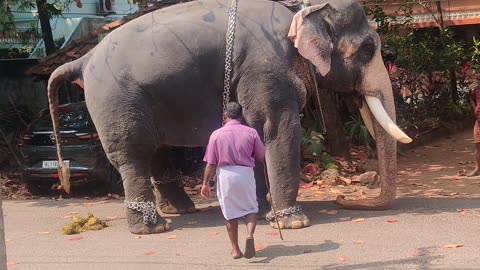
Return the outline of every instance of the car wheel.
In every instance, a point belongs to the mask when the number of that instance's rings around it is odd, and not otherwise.
[[[51,191],[52,185],[50,184],[41,184],[29,182],[27,182],[26,185],[29,192],[33,195],[43,195],[47,194]]]

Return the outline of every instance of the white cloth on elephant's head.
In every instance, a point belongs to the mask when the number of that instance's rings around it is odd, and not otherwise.
[[[258,205],[256,197],[256,186],[253,168],[244,166],[224,166],[220,167],[217,167],[217,172],[218,176],[217,181],[217,197],[218,197],[222,212],[226,220],[229,220],[245,216],[246,215],[258,212]]]

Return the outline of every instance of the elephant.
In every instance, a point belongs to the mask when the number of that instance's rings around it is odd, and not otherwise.
[[[60,178],[65,191],[69,192],[69,172],[62,160],[58,126],[58,89],[66,81],[80,79],[84,82],[86,104],[107,157],[121,175],[125,192],[126,213],[130,232],[134,234],[154,234],[167,230],[168,226],[159,213],[187,213],[195,211],[195,205],[168,170],[157,164],[165,157],[164,148],[170,146],[206,146],[210,133],[222,125],[222,96],[226,46],[225,42],[230,4],[228,0],[199,0],[172,6],[141,16],[112,31],[89,53],[74,61],[62,65],[52,73],[48,83],[48,95],[57,144]],[[310,225],[310,221],[296,201],[300,175],[300,111],[304,107],[311,79],[309,75],[309,62],[314,65],[322,84],[343,92],[353,94],[359,101],[361,114],[369,130],[376,139],[381,177],[381,192],[378,198],[353,201],[339,196],[335,202],[348,209],[386,209],[394,199],[396,192],[396,140],[406,144],[412,140],[395,125],[395,111],[391,84],[381,57],[381,42],[377,33],[371,28],[360,4],[353,0],[312,0],[310,7],[293,11],[277,1],[249,0],[238,3],[233,49],[230,98],[242,104],[245,122],[258,131],[266,146],[266,165],[270,182],[271,200],[277,211],[266,216],[269,221],[276,215],[280,228],[299,229]],[[262,167],[259,163],[256,172],[257,183],[263,182]],[[267,192],[259,192],[259,204],[264,203]]]

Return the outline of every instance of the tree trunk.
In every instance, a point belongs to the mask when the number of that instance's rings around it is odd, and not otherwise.
[[[2,195],[0,191],[0,270],[7,270],[7,266],[6,264],[7,260],[6,253],[5,234],[4,219],[3,210],[2,199]]]
[[[45,45],[46,54],[48,55],[54,52],[55,50],[55,46],[51,27],[46,5],[48,5],[47,4],[46,0],[36,0],[37,7],[38,11],[38,14],[41,26],[42,33],[42,37]]]
[[[330,146],[329,152],[334,156],[338,156],[347,157],[349,147],[345,135],[342,122],[340,116],[341,115],[338,111],[336,95],[334,91],[332,90],[319,87],[319,95],[322,106],[325,124],[327,132],[326,133],[326,141],[328,146]]]

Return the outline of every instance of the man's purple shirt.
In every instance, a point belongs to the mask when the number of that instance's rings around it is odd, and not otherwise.
[[[219,166],[219,167],[232,165],[238,166],[255,167],[255,159],[258,161],[263,161],[265,154],[265,148],[256,130],[247,126],[243,125],[237,120],[231,120],[224,125],[224,127],[216,130],[211,134],[204,158],[204,161],[209,164]]]

